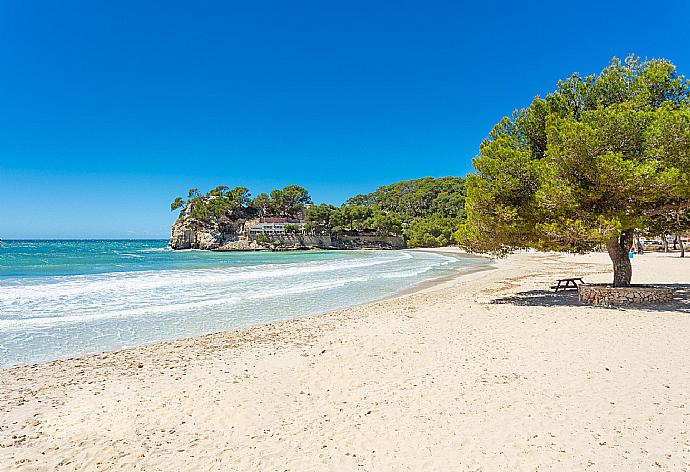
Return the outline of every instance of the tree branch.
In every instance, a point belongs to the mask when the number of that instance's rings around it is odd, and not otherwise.
[[[680,202],[672,204],[669,204],[649,210],[643,212],[643,215],[647,217],[654,216],[670,211],[675,210],[682,210],[690,208],[690,200],[685,202]]]

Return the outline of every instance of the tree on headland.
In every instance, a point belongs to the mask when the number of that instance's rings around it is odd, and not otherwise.
[[[246,206],[250,201],[248,188],[244,187],[235,187],[233,190],[226,186],[221,185],[208,192],[206,195],[202,195],[197,188],[189,188],[187,201],[178,196],[171,204],[171,211],[181,209],[194,220],[201,221],[214,217],[219,217],[225,215],[233,216],[243,211]]]
[[[331,222],[331,215],[338,209],[335,206],[327,204],[320,204],[311,206],[305,210],[305,230],[317,234],[325,234],[331,232],[333,225]]]
[[[226,190],[223,195],[237,208],[243,207],[249,204],[251,201],[249,190],[248,188],[239,186],[230,190],[226,186]]]
[[[374,232],[382,236],[394,236],[402,234],[402,221],[399,215],[393,212],[387,212],[360,205],[348,204],[337,207],[325,204],[309,207],[305,213],[306,220],[305,229],[316,234],[339,233],[346,231],[367,231]]]
[[[631,282],[632,268],[628,255],[635,230],[642,228],[661,215],[690,208],[690,104],[687,80],[677,74],[675,66],[666,60],[643,60],[632,56],[623,61],[614,58],[609,66],[596,75],[582,77],[576,74],[558,84],[557,89],[544,99],[536,97],[529,107],[515,112],[498,123],[480,146],[480,155],[474,159],[476,174],[467,176],[467,221],[455,234],[461,246],[477,252],[505,253],[516,248],[530,248],[583,252],[605,244],[614,268],[613,286],[627,286]]]
[[[269,196],[265,193],[261,193],[255,197],[252,201],[250,205],[259,217],[263,217],[267,215],[269,211],[270,205],[270,200]]]
[[[185,205],[185,201],[180,197],[178,197],[170,204],[171,211],[181,208]]]
[[[291,185],[279,190],[273,190],[270,194],[270,202],[269,204],[272,214],[283,217],[295,217],[299,212],[303,210],[306,205],[312,202],[307,190],[300,186],[296,185]]]
[[[359,205],[348,205],[346,204],[337,209],[332,211],[330,217],[330,221],[332,225],[332,231],[336,232],[345,231],[360,231],[370,229],[367,224],[369,220],[373,215],[373,209]]]
[[[224,185],[220,185],[215,188],[209,192],[209,195],[214,196],[224,196],[225,194],[229,189],[230,188]]]
[[[194,220],[203,221],[209,218],[225,216],[246,218],[267,216],[296,217],[311,200],[307,190],[297,185],[291,185],[279,190],[272,191],[270,197],[264,193],[259,194],[256,198],[252,199],[248,188],[239,186],[231,189],[227,186],[220,185],[203,195],[195,188],[189,189],[187,201],[178,196],[171,204],[171,210],[183,208],[185,214]]]
[[[300,228],[298,225],[294,224],[286,224],[284,227],[285,232],[288,233],[295,234],[300,232]]]

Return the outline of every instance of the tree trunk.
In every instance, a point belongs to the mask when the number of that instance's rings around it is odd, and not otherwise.
[[[676,239],[677,239],[680,245],[680,257],[683,258],[684,258],[685,254],[684,244],[682,239],[680,235],[676,235]]]
[[[611,238],[607,243],[607,249],[613,265],[614,274],[613,287],[624,287],[630,285],[632,276],[632,266],[628,254],[633,244],[633,231],[627,230],[622,232],[620,236]]]

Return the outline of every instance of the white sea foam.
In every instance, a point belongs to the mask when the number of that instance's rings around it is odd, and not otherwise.
[[[424,268],[387,273],[383,273],[380,277],[385,279],[392,278],[405,278],[418,276],[427,272],[433,269],[435,267],[422,267]],[[446,263],[442,263],[441,265]]]
[[[231,306],[243,301],[252,300],[268,299],[282,296],[329,290],[345,286],[350,283],[366,281],[366,278],[353,278],[332,282],[313,283],[262,291],[245,295],[203,300],[193,302],[158,305],[151,305],[140,308],[132,308],[125,311],[105,311],[97,313],[87,313],[79,315],[34,317],[22,319],[0,319],[0,330],[5,331],[32,328],[46,328],[65,324],[80,323],[117,318],[132,318],[188,311],[217,306]]]
[[[261,279],[270,279],[328,272],[342,272],[408,260],[412,257],[409,253],[401,253],[399,256],[329,262],[325,263],[312,262],[308,263],[262,265],[216,269],[174,270],[106,273],[107,274],[54,277],[47,283],[31,283],[27,285],[16,285],[9,288],[0,284],[0,302],[5,302],[37,300],[58,297],[67,297],[95,293],[102,295],[108,292],[120,292],[132,290],[140,291],[172,287],[179,288],[183,286],[206,286],[210,284],[235,283]]]
[[[241,264],[190,269],[145,270],[44,277],[0,277],[0,351],[3,355],[0,366],[99,351],[232,328],[332,310],[393,294],[423,280],[428,280],[462,265],[456,258],[430,253],[391,252],[287,254],[283,257],[275,254],[235,256],[203,253],[193,255],[176,252],[163,256],[187,260],[229,261],[238,260]],[[150,249],[127,249],[117,256],[145,254]],[[150,248],[151,252],[164,248]]]

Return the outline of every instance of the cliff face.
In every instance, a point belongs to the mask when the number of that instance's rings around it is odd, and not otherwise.
[[[375,234],[359,233],[348,233],[346,234],[338,234],[333,236],[333,240],[336,246],[343,249],[405,249],[405,242],[402,236],[383,236]]]
[[[245,220],[213,217],[205,221],[200,221],[190,218],[188,213],[183,212],[173,225],[169,244],[172,249],[193,249],[216,250],[229,243],[233,242],[237,242],[243,239],[246,241],[244,234]],[[245,249],[252,249],[248,247]]]
[[[349,249],[403,249],[405,246],[402,236],[383,236],[372,234],[336,234],[332,235],[328,234],[321,235],[303,234],[283,234],[271,236],[271,241],[267,244],[273,249],[309,249],[313,248],[346,250]]]

